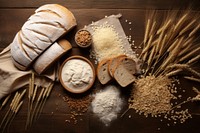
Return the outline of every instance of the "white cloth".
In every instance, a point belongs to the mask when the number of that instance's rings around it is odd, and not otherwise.
[[[0,54],[0,99],[14,91],[28,84],[29,84],[29,77],[31,76],[32,70],[24,71],[22,71],[16,68],[12,62],[12,60],[10,50],[10,45],[4,49]],[[48,71],[45,75],[39,75],[41,76],[36,75],[35,78],[35,84],[39,86],[47,87],[48,86],[50,81],[55,81],[56,75],[55,70],[56,69]]]

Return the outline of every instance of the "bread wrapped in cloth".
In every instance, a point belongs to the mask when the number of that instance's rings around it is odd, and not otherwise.
[[[27,20],[21,29],[16,35],[12,43],[11,44],[11,53],[14,65],[19,69],[22,70],[26,70],[32,65],[36,58],[37,58],[46,50],[57,40],[62,36],[72,29],[77,24],[74,15],[66,8],[60,5],[56,4],[48,4],[38,8],[33,15],[29,17],[28,22]]]
[[[31,70],[27,71],[21,71],[15,67],[13,63],[12,62],[10,50],[10,44],[8,47],[3,50],[0,54],[0,99],[1,99],[5,96],[28,84],[29,84],[29,79],[31,76],[32,71]],[[53,70],[46,72],[45,75],[35,76],[35,83],[37,86],[48,87],[48,86],[50,82],[55,81],[56,75],[55,70]]]

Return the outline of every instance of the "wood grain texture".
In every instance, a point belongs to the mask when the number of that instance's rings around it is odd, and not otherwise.
[[[199,9],[200,5],[200,1],[198,0],[152,0],[65,0],[67,1],[59,0],[44,0],[40,1],[26,0],[19,0],[21,1],[12,0],[6,1],[8,0],[1,0],[0,3],[0,8],[36,8],[44,4],[55,3],[61,4],[71,9],[97,9],[95,8],[102,9],[115,9],[119,8],[124,9],[130,9],[128,8],[135,9],[178,9],[182,8],[183,9],[188,8],[188,6],[189,6],[194,9]]]
[[[59,0],[42,0],[38,1],[34,0],[22,0],[18,1],[14,0],[0,0],[0,51],[11,43],[15,35],[24,23],[37,7],[47,3],[57,3],[67,7],[73,12],[77,20],[78,25],[63,38],[68,39],[74,48],[61,57],[61,62],[72,55],[80,55],[89,58],[89,51],[78,48],[74,40],[74,36],[76,31],[91,23],[92,21],[96,21],[108,15],[122,13],[122,17],[120,21],[127,36],[131,36],[137,46],[142,42],[144,34],[146,10],[149,9],[151,10],[158,9],[158,13],[162,14],[169,9],[185,9],[189,6],[199,14],[200,0],[170,0],[166,1],[162,0],[65,0],[67,1]],[[199,133],[200,130],[199,125],[200,115],[193,115],[193,118],[188,120],[182,124],[167,126],[167,121],[162,122],[157,118],[145,117],[137,113],[133,110],[129,110],[127,114],[123,117],[113,121],[110,126],[107,127],[99,121],[99,120],[90,110],[82,116],[78,117],[78,122],[77,124],[65,122],[71,118],[69,107],[62,97],[66,95],[74,95],[68,93],[61,85],[58,81],[53,89],[53,90],[45,105],[40,118],[35,122],[31,128],[26,131],[25,126],[27,116],[28,102],[27,95],[24,99],[24,103],[20,111],[15,118],[6,132],[13,133],[66,133],[178,133],[176,132],[185,133]],[[194,82],[189,82],[185,79],[181,79],[181,89],[188,85],[186,96],[190,96],[195,94],[191,90],[191,86],[199,87],[199,84]],[[200,112],[200,108],[199,103],[191,103],[186,105],[193,114]],[[0,123],[3,118],[8,108],[11,101],[0,112]],[[125,100],[127,100],[130,88],[126,88],[121,90]],[[123,113],[127,108],[127,104],[126,101],[121,113]],[[96,86],[92,86],[91,90],[95,89]],[[94,64],[94,60],[90,61]]]
[[[122,14],[122,18],[120,20],[124,29],[125,30],[127,35],[131,35],[133,39],[138,40],[136,43],[141,43],[143,36],[145,20],[145,15],[146,11],[142,10],[128,9],[75,9],[71,10],[74,14],[78,24],[77,27],[76,27],[65,36],[63,37],[70,41],[72,45],[72,46],[77,47],[74,40],[74,36],[77,30],[82,28],[86,25],[90,24],[92,21],[96,21],[103,18],[103,17],[111,15],[120,13]],[[4,48],[11,43],[15,35],[20,29],[22,25],[23,25],[30,15],[32,15],[35,9],[2,9],[4,10],[0,10],[0,27],[4,27],[0,30],[0,48]],[[133,23],[131,25],[124,21],[126,21],[127,20]],[[9,16],[14,16],[12,17],[7,17]],[[133,31],[138,31],[136,32]]]

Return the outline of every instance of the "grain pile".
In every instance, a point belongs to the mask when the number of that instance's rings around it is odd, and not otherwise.
[[[105,58],[111,58],[119,55],[124,54],[122,46],[123,48],[122,42],[118,34],[115,29],[111,25],[105,24],[98,27],[95,27],[94,32],[92,37],[94,45],[94,50],[98,60],[101,60]]]
[[[87,112],[92,100],[92,97],[89,95],[88,95],[78,98],[77,97],[75,98],[68,95],[67,95],[63,97],[63,99],[67,104],[70,109],[71,113],[71,115],[70,120],[65,120],[71,123],[72,121],[75,124],[77,124],[78,120],[77,117],[82,115]]]
[[[136,81],[134,89],[131,91],[133,91],[131,97],[129,101],[129,108],[133,108],[134,109],[140,113],[144,113],[145,116],[151,115],[152,116],[156,116],[163,113],[167,113],[172,107],[171,104],[171,100],[177,98],[172,94],[170,92],[171,80],[166,77],[157,77],[157,78],[154,76],[148,76],[144,78],[142,78]]]
[[[157,117],[162,117],[161,122],[164,118],[168,121],[173,122],[173,124],[180,123],[184,123],[187,119],[192,118],[192,116],[189,109],[183,109],[181,105],[186,103],[195,101],[196,99],[199,100],[199,94],[191,100],[189,96],[187,100],[181,99],[183,94],[179,93],[186,91],[179,88],[178,90],[174,83],[172,83],[176,81],[174,77],[178,77],[179,74],[183,75],[186,79],[196,81],[194,82],[199,82],[200,78],[200,74],[195,66],[200,58],[199,52],[200,52],[199,34],[200,29],[199,18],[200,18],[199,14],[194,14],[190,11],[178,12],[167,12],[166,17],[161,18],[155,11],[149,14],[146,23],[146,27],[145,31],[144,40],[142,44],[143,49],[139,56],[143,63],[144,74],[137,80],[134,86],[129,99],[129,109],[133,109],[140,114],[144,114],[147,118],[148,116]]]

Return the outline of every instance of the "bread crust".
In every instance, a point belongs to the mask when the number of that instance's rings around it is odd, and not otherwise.
[[[102,85],[109,83],[107,82],[111,81],[112,78],[109,73],[108,69],[108,65],[110,61],[110,59],[104,59],[98,64],[97,69],[97,76],[101,84],[104,84]],[[104,77],[102,77],[103,74]]]
[[[56,42],[40,56],[39,57],[34,63],[33,66],[34,70],[39,74],[41,74],[47,70],[50,66],[64,54],[69,51],[72,47],[70,43],[67,40],[63,39],[59,41],[57,42],[59,43]]]
[[[62,36],[69,32],[73,27],[77,25],[76,20],[74,16],[71,11],[70,11],[66,8],[60,5],[56,4],[48,4],[38,8],[33,15],[29,17],[28,21],[25,22],[20,31],[20,33],[19,31],[11,44],[11,54],[13,59],[13,63],[16,64],[15,66],[21,70],[27,70],[35,61],[42,54],[56,41]],[[20,67],[18,64],[20,64],[25,67]],[[63,50],[61,53],[58,54],[62,54]]]

